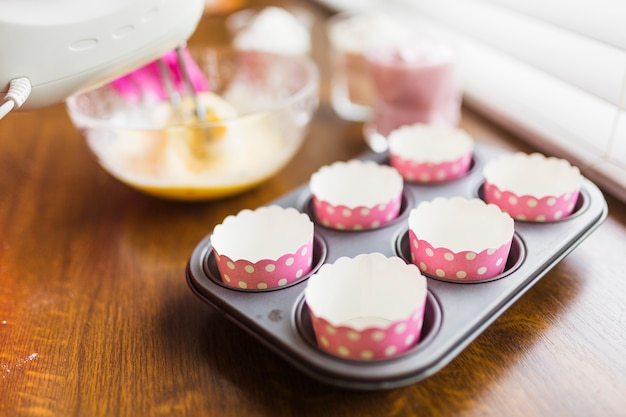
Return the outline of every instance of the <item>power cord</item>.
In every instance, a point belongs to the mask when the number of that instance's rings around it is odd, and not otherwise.
[[[10,82],[8,91],[0,104],[0,119],[1,119],[12,110],[20,107],[30,95],[32,86],[29,79],[25,77],[21,77],[10,80]]]

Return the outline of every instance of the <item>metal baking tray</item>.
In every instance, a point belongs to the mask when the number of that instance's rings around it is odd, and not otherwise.
[[[387,389],[411,384],[433,375],[452,360],[487,327],[604,221],[608,212],[606,201],[598,187],[585,178],[573,215],[559,221],[540,223],[515,221],[515,234],[511,250],[504,272],[490,281],[474,283],[448,282],[428,277],[428,295],[420,343],[404,354],[389,359],[365,362],[335,357],[318,349],[303,295],[307,277],[287,287],[257,292],[233,289],[222,284],[212,252],[209,233],[196,247],[190,257],[186,271],[188,285],[197,296],[304,373],[327,384],[353,389],[368,390]],[[484,165],[487,161],[503,154],[504,150],[476,144],[471,169],[465,177],[451,182],[435,185],[405,184],[400,215],[390,224],[377,230],[355,231],[339,231],[315,224],[313,274],[320,265],[333,262],[341,256],[353,257],[363,253],[379,252],[387,256],[398,256],[409,262],[408,233],[408,213],[420,202],[443,196],[481,197]],[[270,203],[286,207],[292,207],[309,214],[314,222],[309,185],[305,185]],[[360,158],[387,164],[387,154],[368,153]]]

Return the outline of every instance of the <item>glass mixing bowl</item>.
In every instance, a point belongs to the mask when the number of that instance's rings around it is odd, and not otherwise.
[[[203,48],[189,52],[208,83],[210,92],[199,92],[198,98],[207,111],[202,113],[202,120],[195,116],[195,103],[191,96],[183,96],[179,106],[142,85],[138,93],[129,98],[112,83],[67,99],[67,111],[73,123],[82,134],[103,168],[120,181],[142,192],[162,198],[188,201],[216,199],[245,191],[263,182],[283,168],[299,149],[307,134],[307,128],[318,106],[319,71],[313,61],[307,56],[287,56],[255,51],[239,51],[232,49]]]

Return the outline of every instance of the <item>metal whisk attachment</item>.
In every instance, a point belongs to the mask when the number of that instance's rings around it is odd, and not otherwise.
[[[191,96],[194,102],[195,110],[195,115],[198,121],[202,121],[206,120],[206,109],[199,98],[192,82],[188,67],[183,52],[185,45],[179,45],[176,49],[176,54],[177,62],[183,82],[185,86],[186,93]],[[175,87],[171,72],[169,70],[166,62],[160,57],[157,62],[166,93],[168,95],[170,102],[174,108],[181,110],[182,102],[182,97],[177,88]]]

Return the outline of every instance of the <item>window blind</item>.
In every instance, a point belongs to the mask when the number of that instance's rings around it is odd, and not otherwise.
[[[383,9],[409,20],[409,24],[421,32],[450,42],[460,49],[466,102],[511,129],[534,144],[540,151],[568,158],[582,169],[584,174],[624,201],[626,196],[626,25],[622,22],[626,14],[626,2],[617,0],[368,0],[357,9]],[[340,10],[356,10],[355,1],[327,0]]]

